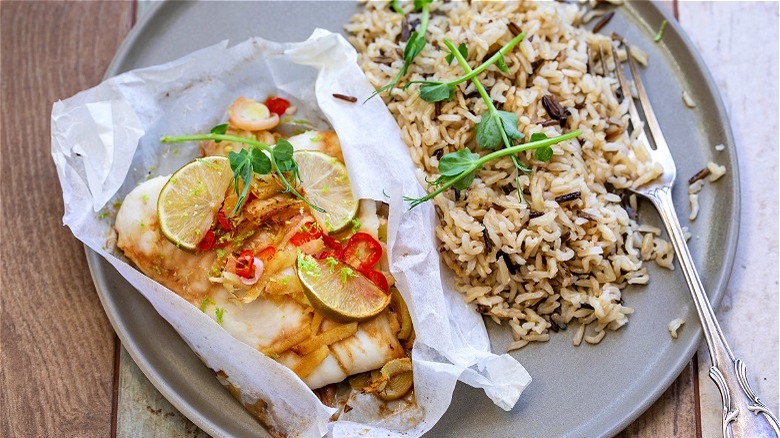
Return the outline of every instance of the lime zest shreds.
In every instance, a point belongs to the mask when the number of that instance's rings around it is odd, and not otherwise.
[[[347,267],[343,267],[340,272],[340,276],[341,280],[342,283],[346,283],[349,279],[354,277],[355,275],[354,271],[351,268]]]
[[[298,265],[301,270],[307,275],[313,277],[320,277],[321,273],[319,265],[313,260],[311,256],[300,253],[298,256]]]
[[[204,298],[203,299],[199,307],[201,311],[205,313],[208,306],[215,305],[216,303],[208,296]]]
[[[222,169],[217,165],[215,164],[203,159],[204,158],[196,158],[196,162],[197,161],[204,165],[211,167],[215,169]]]
[[[654,38],[654,42],[658,43],[659,42],[660,42],[663,36],[664,31],[668,23],[668,20],[664,19],[661,24],[659,29]]]

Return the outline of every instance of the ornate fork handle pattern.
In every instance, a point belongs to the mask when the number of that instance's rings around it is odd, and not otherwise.
[[[724,438],[743,437],[780,437],[780,422],[752,390],[747,379],[745,364],[742,360],[735,358],[721,330],[697,272],[690,252],[684,239],[682,230],[673,205],[670,187],[660,187],[644,192],[658,210],[666,226],[699,315],[710,354],[712,365],[708,374],[716,384],[721,394],[723,410],[722,419],[722,430]]]

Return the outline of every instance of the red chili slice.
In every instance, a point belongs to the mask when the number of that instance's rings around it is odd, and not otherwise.
[[[268,247],[260,251],[257,255],[257,257],[265,263],[269,262],[274,257],[276,253],[276,249],[273,247]]]
[[[213,248],[215,241],[215,234],[212,230],[208,230],[201,241],[199,243],[197,248],[201,251],[207,251]]]
[[[268,108],[271,113],[274,113],[280,116],[284,115],[286,111],[291,105],[289,101],[283,98],[277,97],[269,97],[265,102],[265,104]]]
[[[381,258],[382,254],[382,246],[374,237],[366,233],[359,232],[351,237],[344,251],[344,256],[343,261],[358,269],[360,271],[366,271],[372,269]]]
[[[338,260],[342,260],[344,253],[344,246],[336,239],[331,237],[324,233],[321,237],[327,249],[325,249],[315,256],[315,258],[320,259],[325,259],[329,257],[332,257]]]
[[[236,261],[235,273],[241,277],[248,278],[254,277],[255,268],[254,263],[254,253],[250,250],[243,250],[237,258]]]
[[[314,223],[308,223],[301,227],[301,231],[293,235],[290,239],[290,243],[295,246],[300,246],[306,243],[319,238],[322,236],[322,233],[318,226]]]
[[[217,220],[219,224],[224,230],[229,231],[233,230],[234,226],[226,216],[224,210],[219,210],[217,218]]]
[[[370,269],[371,270],[360,271],[363,275],[367,277],[370,281],[385,292],[389,292],[389,285],[386,276],[382,273],[378,271]]]

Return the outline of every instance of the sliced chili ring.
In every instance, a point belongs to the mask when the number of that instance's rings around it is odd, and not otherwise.
[[[367,233],[359,232],[352,236],[346,246],[343,260],[360,271],[366,271],[372,269],[378,263],[381,258],[383,250],[381,245],[374,237]]]
[[[315,256],[315,258],[320,259],[325,259],[328,257],[332,257],[338,260],[343,260],[344,250],[344,246],[336,239],[331,237],[324,233],[321,237],[327,249],[325,249]]]
[[[233,230],[234,226],[226,216],[224,210],[219,210],[217,217],[217,220],[219,224],[224,230],[229,231]]]
[[[289,243],[295,246],[300,246],[306,243],[319,238],[323,235],[316,223],[308,223],[301,227],[301,231],[293,235],[290,239]]]
[[[291,105],[289,101],[283,98],[277,97],[270,97],[266,99],[265,104],[271,113],[274,113],[280,116],[284,115],[287,110]]]
[[[254,259],[254,253],[250,250],[243,250],[236,259],[235,273],[241,277],[248,278],[252,278],[255,272]]]
[[[265,263],[269,262],[276,254],[276,250],[273,246],[269,246],[258,253],[256,257],[263,261]]]
[[[197,248],[201,251],[207,251],[213,248],[215,241],[215,234],[212,230],[208,230],[201,241],[199,243]]]
[[[389,292],[389,285],[386,277],[383,273],[372,269],[360,271],[363,275],[367,277],[370,281],[385,292]]]

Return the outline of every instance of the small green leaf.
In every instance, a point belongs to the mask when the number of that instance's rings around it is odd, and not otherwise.
[[[466,148],[446,154],[439,161],[438,170],[441,175],[449,177],[458,175],[466,171],[469,171],[476,162],[480,159],[480,155],[473,152],[467,148]]]
[[[545,133],[539,132],[535,133],[533,133],[530,138],[530,142],[534,142],[547,139],[548,137]]]
[[[406,68],[410,64],[423,49],[426,45],[426,41],[423,35],[419,34],[417,31],[413,31],[408,40],[404,52],[403,57],[406,63]]]
[[[518,119],[515,113],[504,111],[497,111],[498,116],[502,122],[503,128],[507,136],[511,140],[520,140],[525,136],[517,129],[518,123]]]
[[[468,59],[468,49],[465,43],[462,43],[457,47],[458,51],[464,59]],[[454,58],[454,54],[453,53],[449,53],[445,58],[447,64],[451,64]]]
[[[469,188],[475,177],[474,173],[472,172],[468,174],[465,177],[458,181],[454,183],[453,183],[452,187],[458,190],[465,190]]]
[[[553,154],[553,149],[549,146],[545,146],[539,148],[535,150],[535,156],[537,160],[544,162],[548,161],[552,158]]]
[[[500,55],[497,60],[497,66],[501,71],[505,73],[509,73],[509,71],[508,67],[505,62],[504,56],[502,54],[498,54]]]
[[[414,0],[414,7],[415,11],[420,11],[425,5],[429,5],[434,0]]]
[[[220,325],[222,325],[223,321],[223,317],[225,312],[225,309],[223,308],[216,308],[215,310],[216,322]]]
[[[241,173],[241,177],[244,185],[243,190],[240,196],[241,202],[245,199],[252,181],[253,171],[251,164],[247,163],[242,168]]]
[[[279,171],[282,172],[287,172],[296,171],[297,169],[297,163],[293,160],[286,160],[282,161],[277,161],[277,166]]]
[[[500,147],[502,143],[500,122],[494,113],[488,111],[482,115],[480,122],[475,127],[475,134],[477,146],[483,149],[494,150]]]
[[[270,173],[272,168],[271,163],[268,157],[260,150],[255,148],[250,151],[249,155],[251,166],[254,172],[261,175],[265,175]]]
[[[420,98],[428,102],[437,102],[447,100],[447,101],[452,99],[456,90],[456,87],[447,83],[433,83],[431,84],[426,84],[421,87],[419,91]]]
[[[226,124],[221,124],[214,127],[210,130],[210,133],[215,134],[221,135],[225,135],[229,126],[229,124],[225,123]],[[214,140],[217,144],[223,140]]]
[[[244,164],[247,160],[247,152],[244,148],[239,152],[235,152],[231,151],[228,156],[229,162],[231,168],[234,172]]]
[[[445,60],[447,64],[451,64],[454,59],[454,55],[450,52],[447,56],[446,54]]]
[[[291,160],[293,155],[294,149],[291,143],[284,139],[279,139],[273,149],[273,154],[276,161],[279,162]]]
[[[465,43],[461,43],[458,47],[458,52],[461,54],[464,59],[468,59],[468,49]]]
[[[390,5],[393,10],[397,13],[404,15],[404,11],[403,10],[400,6],[399,4],[399,0],[391,0]]]

